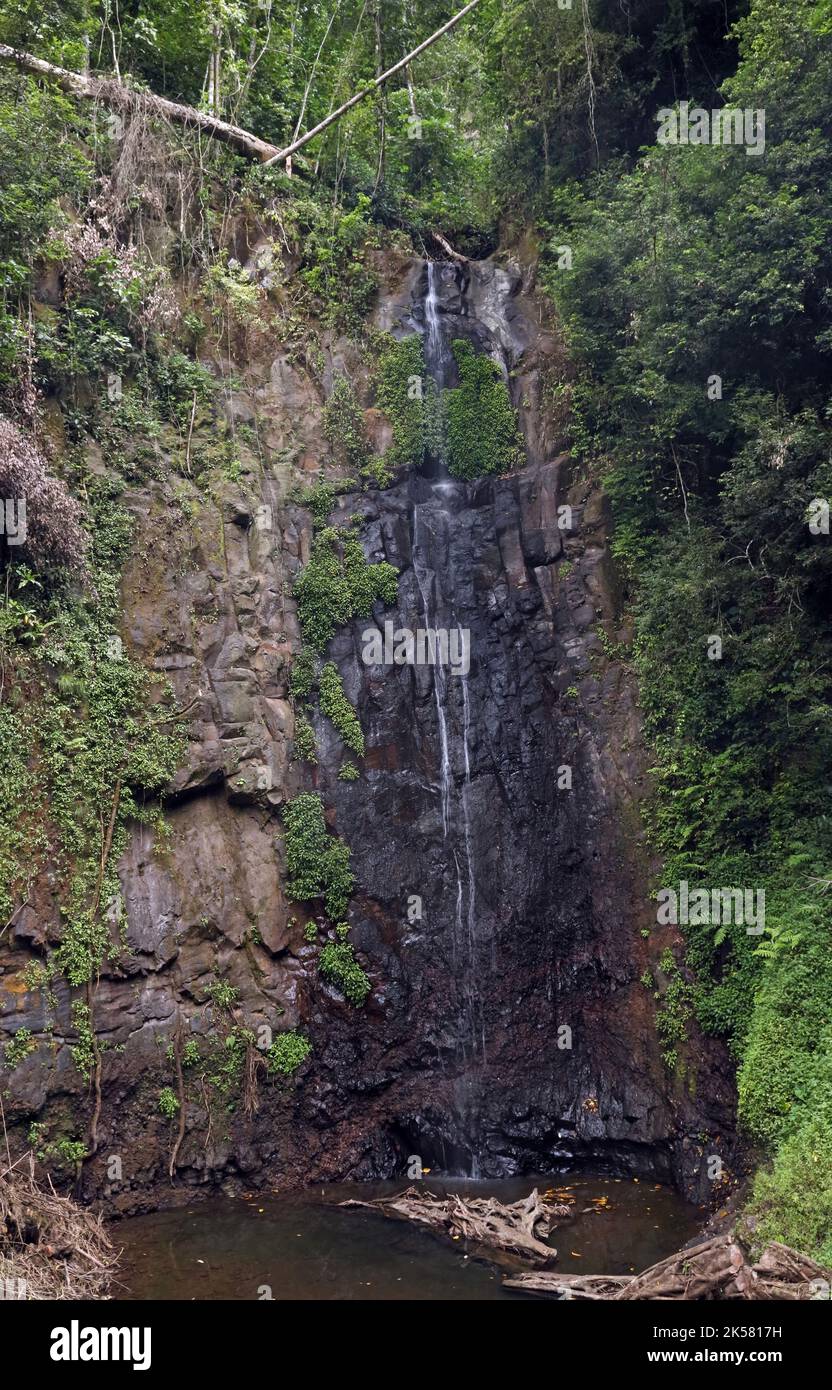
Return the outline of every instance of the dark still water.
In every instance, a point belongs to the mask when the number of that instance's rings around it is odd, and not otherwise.
[[[191,1208],[128,1219],[110,1228],[116,1246],[123,1250],[116,1298],[163,1300],[252,1300],[265,1299],[344,1300],[405,1299],[436,1300],[489,1300],[517,1298],[502,1289],[500,1272],[466,1255],[461,1244],[447,1243],[426,1231],[372,1212],[339,1209],[336,1202],[348,1198],[366,1199],[401,1190],[407,1183],[339,1185],[292,1194],[210,1199]],[[550,1241],[558,1251],[557,1267],[561,1272],[617,1274],[638,1271],[674,1252],[697,1232],[705,1213],[681,1200],[671,1189],[644,1181],[583,1176],[575,1177],[522,1178],[505,1181],[430,1183],[432,1190],[495,1196],[504,1203],[526,1197],[534,1186],[558,1200],[571,1199],[575,1216],[561,1220]]]

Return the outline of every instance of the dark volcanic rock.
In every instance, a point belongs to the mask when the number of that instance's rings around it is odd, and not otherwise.
[[[173,1081],[165,1052],[178,1026],[203,1041],[227,1026],[205,996],[217,973],[238,989],[234,1019],[250,1029],[302,1027],[314,1052],[290,1084],[261,1086],[257,1113],[245,1114],[240,1096],[208,1136],[204,1098],[195,1077],[189,1083],[180,1184],[280,1184],[404,1175],[411,1154],[429,1167],[494,1175],[597,1163],[677,1181],[692,1195],[708,1196],[706,1160],[731,1140],[732,1068],[722,1049],[693,1034],[673,1077],[661,1060],[652,996],[640,979],[674,937],[656,928],[638,805],[647,784],[632,677],[597,635],[622,638],[602,494],[575,477],[544,403],[557,365],[551,338],[517,268],[490,262],[436,271],[442,374],[453,379],[449,340],[465,335],[500,363],[520,414],[530,457],[516,475],[465,484],[414,474],[387,490],[340,498],[336,520],[359,512],[367,555],[401,570],[398,605],[337,633],[330,648],[364,727],[367,749],[360,781],[338,780],[345,752],[331,724],[317,717],[319,763],[313,774],[334,826],[351,847],[358,888],[351,908],[352,940],[374,985],[364,1009],[352,1009],[316,973],[316,947],[304,941],[305,912],[284,897],[279,808],[311,779],[290,757],[294,718],[286,681],[299,634],[290,583],[309,550],[308,517],[285,503],[287,474],[278,467],[260,478],[261,502],[234,494],[185,541],[174,515],[125,578],[126,635],[133,649],[168,674],[192,723],[188,760],[170,789],[170,842],[160,847],[138,826],[120,868],[130,955],[106,971],[98,990],[97,1019],[106,1043],[100,1151],[84,1172],[88,1192],[127,1212],[166,1194],[171,1130],[158,1112],[158,1090]],[[23,971],[55,930],[47,883],[17,921],[13,948],[0,941],[0,1026],[39,1033],[39,1050],[10,1074],[7,1116],[21,1131],[38,1116],[54,1127],[89,1113],[88,1091],[71,1062],[68,1002],[61,994],[54,1034],[46,1035],[43,1001],[24,987]],[[321,400],[311,380],[284,354],[271,363],[250,364],[239,419],[254,402],[268,446],[308,459],[321,447]],[[364,663],[364,633],[391,620],[395,628],[463,629],[470,634],[470,670]],[[378,307],[379,322],[399,333],[424,329],[426,268],[411,262]],[[113,1154],[122,1159],[123,1178],[111,1182],[107,1164]],[[329,348],[327,382],[347,349]]]

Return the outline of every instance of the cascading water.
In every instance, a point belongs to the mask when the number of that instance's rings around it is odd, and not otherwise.
[[[323,1104],[333,1129],[342,1124],[355,1171],[390,1177],[416,1156],[434,1173],[489,1177],[599,1162],[662,1176],[694,1160],[695,1144],[677,1144],[679,1101],[671,1101],[643,984],[641,873],[621,839],[620,814],[631,802],[632,772],[609,753],[622,728],[636,728],[629,692],[615,670],[604,671],[596,614],[614,612],[597,496],[574,483],[556,424],[548,418],[542,374],[549,350],[515,269],[492,261],[410,266],[407,288],[382,306],[379,319],[401,340],[421,335],[427,421],[438,394],[457,387],[457,339],[498,364],[527,443],[523,467],[466,481],[450,475],[450,450],[432,428],[422,466],[400,471],[391,486],[357,497],[368,557],[397,566],[398,604],[373,612],[373,635],[401,626],[411,646],[393,641],[379,665],[366,661],[367,617],[333,639],[332,650],[366,730],[367,754],[361,780],[343,780],[328,750],[320,765],[322,794],[333,802],[362,888],[353,908],[353,941],[372,969],[373,1000],[361,1019],[346,1010],[326,1016],[338,1083]],[[449,636],[470,633],[470,660],[425,661],[426,630]],[[685,1098],[684,1136],[712,1132],[702,1106]],[[572,530],[563,533],[561,502],[581,499]],[[357,1132],[375,1135],[371,1148],[357,1153]],[[719,1104],[720,1124],[731,1125],[727,1107]]]
[[[452,925],[452,954],[458,994],[457,1057],[458,1074],[453,1088],[460,1121],[462,1164],[466,1176],[478,1177],[479,1092],[485,1058],[485,1031],[480,990],[475,869],[469,798],[471,782],[471,708],[467,673],[454,677],[437,662],[432,672],[439,750],[439,791],[445,852],[456,882],[455,909]],[[467,500],[465,484],[450,479],[440,443],[433,461],[438,472],[425,499],[416,501],[413,508],[412,553],[424,627],[434,632],[448,622],[457,626],[453,602],[454,578],[449,562],[448,531]],[[426,291],[424,301],[424,352],[429,394],[439,401],[446,382],[447,353],[440,316],[438,281],[441,271],[438,263],[426,264]],[[462,766],[455,767],[451,755],[451,727],[458,727]],[[435,432],[437,442],[442,436],[441,423]]]

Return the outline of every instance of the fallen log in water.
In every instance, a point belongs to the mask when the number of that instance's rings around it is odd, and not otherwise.
[[[427,1190],[411,1187],[403,1192],[389,1197],[365,1201],[354,1199],[342,1202],[340,1206],[375,1210],[392,1218],[415,1222],[453,1240],[464,1240],[474,1253],[511,1268],[527,1265],[546,1266],[556,1261],[556,1250],[544,1242],[552,1230],[555,1217],[572,1215],[570,1206],[547,1203],[534,1191],[524,1200],[505,1205],[492,1198],[463,1198],[454,1194],[439,1196]]]
[[[504,1278],[504,1287],[533,1296],[580,1301],[610,1299],[617,1296],[634,1276],[618,1276],[564,1275],[546,1271],[524,1272]]]
[[[638,1276],[566,1276],[551,1272],[523,1273],[504,1279],[504,1287],[533,1295],[558,1299],[686,1301],[715,1300],[808,1300],[830,1290],[832,1272],[798,1251],[776,1243],[768,1245],[757,1262],[752,1264],[744,1244],[735,1230],[705,1240],[652,1266]]]

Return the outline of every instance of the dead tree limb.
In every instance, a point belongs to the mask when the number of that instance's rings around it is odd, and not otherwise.
[[[444,236],[444,235],[435,229],[427,233],[438,245],[448,259],[453,260],[461,264],[468,264],[468,257],[455,250]]]
[[[555,1217],[572,1215],[571,1207],[544,1202],[535,1190],[524,1200],[505,1205],[492,1198],[463,1198],[454,1194],[439,1197],[428,1190],[412,1187],[401,1193],[372,1201],[348,1200],[339,1205],[376,1210],[387,1216],[425,1226],[441,1236],[454,1240],[463,1240],[472,1254],[513,1269],[529,1265],[544,1266],[555,1262],[557,1251],[545,1242],[553,1228]]]
[[[818,1297],[828,1297],[832,1273],[806,1255],[777,1243],[767,1245],[757,1262],[752,1263],[744,1241],[735,1230],[702,1241],[663,1260],[636,1276],[565,1276],[555,1272],[538,1271],[513,1275],[505,1281],[506,1287],[533,1295],[561,1299],[609,1299],[621,1301],[808,1300]]]
[[[540,1297],[579,1301],[598,1301],[617,1297],[634,1276],[564,1275],[544,1270],[540,1271],[518,1273],[504,1279],[504,1287],[522,1293]]]
[[[23,51],[0,44],[0,62],[11,63],[27,74],[53,81],[63,90],[78,97],[98,102],[116,111],[156,116],[195,129],[212,138],[222,141],[248,156],[269,163],[277,153],[277,147],[240,128],[194,108],[159,97],[149,92],[131,89],[115,79],[95,77],[66,70]]]
[[[471,0],[455,16],[404,57],[331,113],[310,131],[281,149],[243,129],[211,115],[147,92],[129,88],[116,79],[96,77],[67,70],[24,51],[0,44],[0,62],[11,63],[25,73],[53,81],[65,91],[78,97],[100,102],[112,110],[160,117],[195,129],[236,149],[240,152],[269,166],[286,160],[401,70],[453,28],[478,5],[479,0]]]

